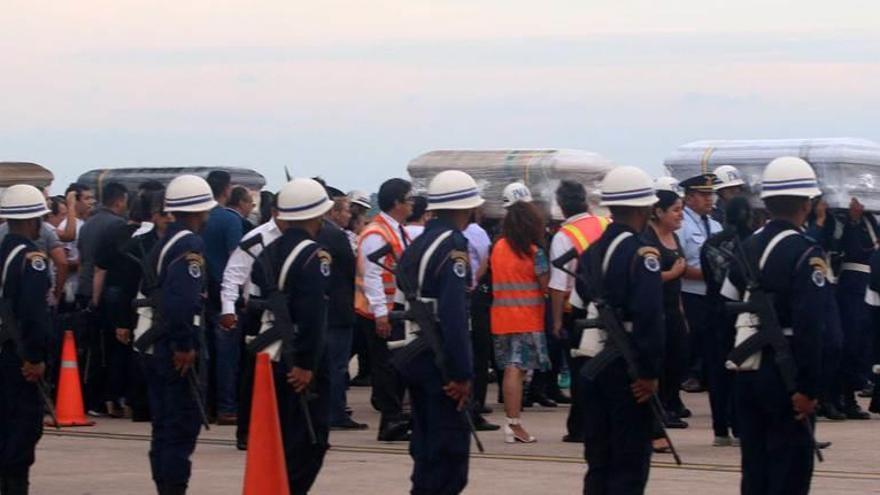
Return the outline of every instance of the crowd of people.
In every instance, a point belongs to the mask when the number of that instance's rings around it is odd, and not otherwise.
[[[536,442],[527,428],[528,408],[569,404],[564,442],[583,443],[588,465],[584,493],[643,493],[652,453],[672,452],[665,429],[688,428],[687,393],[709,392],[714,446],[742,448],[743,493],[807,493],[815,447],[828,447],[799,425],[804,417],[811,426],[816,415],[835,421],[871,419],[855,398],[873,396],[870,412],[880,414],[880,330],[880,259],[876,220],[855,197],[847,210],[833,210],[823,201],[808,163],[782,157],[766,167],[759,208],[737,169],[728,165],[680,182],[670,177],[653,178],[633,167],[617,167],[603,180],[601,206],[591,206],[585,186],[561,180],[552,199],[561,215],[517,181],[503,189],[504,218],[483,218],[477,182],[461,171],[442,172],[421,196],[406,179],[385,180],[375,195],[337,189],[319,179],[293,179],[276,194],[235,185],[227,172],[178,177],[168,185],[150,181],[133,190],[113,181],[96,190],[75,182],[60,196],[48,196],[27,185],[9,188],[0,200],[0,253],[3,299],[11,301],[2,322],[17,321],[18,338],[3,337],[2,392],[7,403],[33,402],[21,412],[5,411],[4,442],[19,442],[29,454],[0,458],[2,495],[27,493],[27,475],[43,417],[32,381],[56,382],[63,330],[74,330],[87,414],[153,423],[150,466],[159,495],[185,493],[201,415],[188,380],[195,376],[204,394],[206,421],[236,426],[237,448],[247,450],[256,353],[272,356],[291,493],[307,493],[320,470],[331,430],[375,430],[378,442],[411,442],[413,493],[458,493],[466,487],[470,429],[499,432],[508,444]],[[753,333],[768,332],[754,309],[740,315],[729,310],[729,301],[749,301],[759,289],[770,293],[785,346],[760,345],[741,361],[730,356]],[[346,401],[350,387],[371,387],[370,405],[381,414],[378,426],[362,422]],[[634,351],[600,359],[614,338],[604,307],[617,317]],[[495,425],[484,417],[494,411],[486,391],[495,382],[506,424]],[[796,370],[790,384],[774,361],[788,355]],[[438,329],[430,330],[414,308],[430,308]],[[646,405],[656,398],[660,417]]]

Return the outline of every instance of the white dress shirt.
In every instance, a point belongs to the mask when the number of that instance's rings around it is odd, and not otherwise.
[[[364,268],[363,280],[365,296],[369,303],[371,313],[377,318],[387,316],[388,312],[387,303],[382,276],[384,269],[370,262],[366,257],[385,246],[385,241],[381,235],[374,233],[366,236],[362,239],[358,256],[358,261]],[[386,221],[402,246],[408,245],[409,239],[405,244],[400,232],[400,223],[382,211],[379,215]]]
[[[254,259],[237,246],[230,256],[224,271],[221,286],[221,314],[235,314],[235,304],[239,296],[240,288],[247,294],[256,295],[257,288],[251,285],[250,280]],[[262,244],[257,244],[248,250],[255,256],[259,256],[264,245],[268,245],[280,237],[282,233],[273,219],[253,229],[242,237],[242,242],[262,233]]]
[[[574,281],[573,277],[552,265],[552,261],[564,255],[574,247],[569,236],[560,229],[551,240],[550,253],[551,270],[548,288],[564,292],[572,292],[574,285]],[[586,212],[571,217],[564,222],[563,226],[567,225],[580,219],[592,216],[590,213]],[[566,269],[572,272],[577,271],[578,258],[574,258],[565,265]]]

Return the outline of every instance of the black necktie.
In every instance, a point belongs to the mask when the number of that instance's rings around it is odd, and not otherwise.
[[[701,216],[706,233],[706,237],[708,238],[711,234],[709,219],[707,215],[702,215],[704,216]]]
[[[403,225],[399,223],[399,230],[404,248],[407,248],[409,243],[408,241],[408,237],[405,230]]]

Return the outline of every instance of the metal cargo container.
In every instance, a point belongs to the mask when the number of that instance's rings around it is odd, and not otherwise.
[[[832,208],[847,208],[852,197],[856,197],[872,211],[880,211],[880,145],[872,141],[853,138],[822,138],[818,139],[741,140],[714,140],[698,141],[682,145],[665,160],[664,164],[673,176],[681,180],[708,171],[710,172],[720,165],[733,165],[739,169],[750,188],[752,198],[756,200],[760,191],[760,181],[764,167],[775,158],[782,156],[797,156],[809,162],[816,172],[823,194]]]
[[[442,170],[455,169],[467,172],[476,180],[486,201],[484,213],[488,218],[500,218],[505,214],[500,202],[503,188],[511,182],[520,181],[529,187],[535,199],[551,206],[555,204],[554,191],[563,178],[583,183],[592,199],[596,200],[599,183],[606,173],[615,166],[611,161],[596,153],[581,150],[559,149],[541,150],[445,150],[431,151],[414,158],[407,167],[416,191],[425,191],[430,180]]]

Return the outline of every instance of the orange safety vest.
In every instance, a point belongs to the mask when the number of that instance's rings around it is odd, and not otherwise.
[[[609,218],[596,216],[585,216],[562,226],[560,230],[568,237],[579,255],[583,253],[591,244],[599,239],[611,221]]]
[[[565,224],[560,228],[560,232],[564,233],[570,240],[572,245],[580,256],[592,244],[599,239],[611,221],[609,218],[597,216],[589,215]],[[568,297],[565,298],[564,312],[569,313],[573,310]]]
[[[496,334],[510,334],[543,331],[545,326],[545,299],[535,272],[535,254],[538,248],[533,246],[532,251],[528,257],[521,257],[513,251],[506,239],[502,238],[493,247],[490,259],[492,279],[493,301],[491,309],[491,333]]]
[[[392,253],[385,257],[383,263],[393,269],[396,265],[395,258],[399,259],[403,251],[403,247],[398,236],[392,227],[381,215],[377,215],[371,223],[365,227],[358,238],[357,247],[358,254],[357,259],[357,266],[355,282],[355,312],[363,317],[371,319],[375,318],[364,290],[364,279],[366,256],[361,256],[362,242],[368,235],[380,235],[386,243],[392,245]],[[396,286],[394,275],[386,270],[382,270],[382,279],[385,296],[389,312],[393,309]]]

